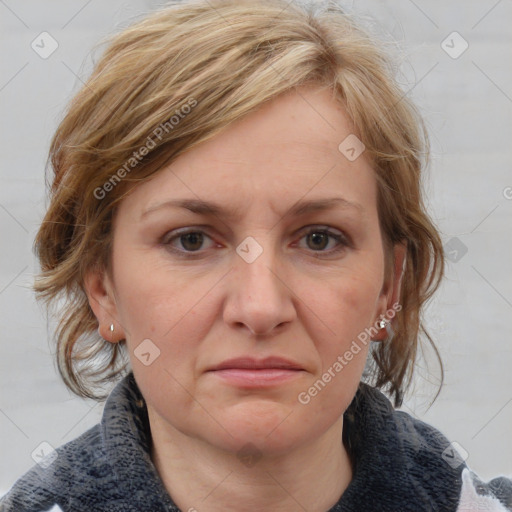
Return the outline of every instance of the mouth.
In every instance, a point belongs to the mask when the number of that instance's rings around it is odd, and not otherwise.
[[[248,357],[241,357],[224,361],[213,368],[209,371],[214,371],[234,369],[257,370],[282,369],[283,370],[303,370],[303,368],[296,362],[280,357],[268,357],[263,359],[259,359]]]
[[[280,357],[270,357],[263,359],[256,359],[249,357],[244,357],[228,360],[223,362],[208,371],[225,382],[235,386],[247,388],[274,386],[298,377],[304,374],[305,371],[303,367],[297,363]]]

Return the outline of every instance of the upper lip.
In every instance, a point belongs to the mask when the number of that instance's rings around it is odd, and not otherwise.
[[[227,360],[209,369],[211,371],[229,369],[280,369],[299,370],[303,370],[301,365],[291,360],[274,356],[259,359],[251,357],[240,357]]]

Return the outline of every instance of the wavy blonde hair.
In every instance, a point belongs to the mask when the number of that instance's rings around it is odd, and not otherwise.
[[[395,335],[391,343],[381,343],[372,353],[374,368],[374,385],[388,392],[398,406],[411,380],[420,337],[425,336],[439,354],[421,319],[422,306],[438,288],[445,270],[441,239],[425,209],[420,179],[428,160],[428,137],[420,115],[397,84],[392,63],[380,45],[334,3],[290,3],[285,0],[190,0],[175,2],[106,40],[108,45],[86,83],[72,100],[51,142],[49,160],[52,170],[49,207],[35,239],[35,249],[42,268],[33,285],[37,296],[49,306],[63,299],[56,336],[58,369],[68,389],[80,396],[103,401],[100,386],[119,377],[127,368],[125,343],[109,344],[97,334],[98,324],[84,292],[84,275],[94,267],[111,273],[112,220],[117,207],[131,188],[144,181],[183,152],[219,133],[222,129],[280,94],[306,84],[331,87],[334,99],[343,105],[356,127],[373,165],[378,186],[378,210],[385,248],[387,276],[392,274],[392,244],[407,241],[407,265],[402,282],[401,311],[393,320]],[[192,97],[196,105],[177,124],[169,125],[160,138],[141,158],[141,149],[156,130],[183,110]]]

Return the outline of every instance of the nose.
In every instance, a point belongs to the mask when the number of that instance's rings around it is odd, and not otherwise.
[[[224,322],[237,329],[245,329],[253,335],[263,336],[270,335],[275,331],[280,330],[287,324],[291,323],[296,316],[292,283],[288,282],[287,273],[283,272],[282,265],[277,265],[277,257],[270,249],[264,249],[262,253],[253,261],[249,263],[236,253],[234,257],[233,268],[229,275],[229,289],[223,312]]]

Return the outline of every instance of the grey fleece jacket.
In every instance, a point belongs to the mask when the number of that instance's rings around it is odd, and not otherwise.
[[[498,477],[485,484],[471,471],[447,439],[437,430],[403,412],[394,410],[390,402],[380,391],[361,383],[354,399],[344,415],[343,440],[353,463],[353,479],[335,506],[326,512],[464,512],[484,511],[491,512],[512,511],[512,478]],[[146,406],[133,375],[129,373],[116,385],[106,402],[101,422],[77,438],[58,448],[52,459],[37,464],[16,482],[9,492],[0,501],[0,512],[41,512],[45,511],[84,512],[180,512],[167,492],[151,460],[151,436]]]

